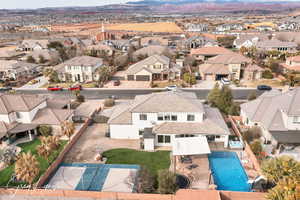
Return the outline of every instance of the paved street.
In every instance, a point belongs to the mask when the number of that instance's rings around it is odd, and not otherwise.
[[[88,89],[83,89],[81,92],[82,95],[84,95],[86,99],[103,99],[107,98],[112,95],[113,95],[121,99],[133,99],[137,95],[145,94],[149,94],[153,92],[166,91],[163,89],[111,89],[93,88]],[[37,94],[46,96],[50,96],[56,98],[74,98],[73,93],[67,90],[59,91],[47,91],[47,89],[24,89],[20,88],[15,90],[20,94]],[[245,100],[251,92],[256,91],[258,96],[264,92],[254,89],[232,89],[234,99],[239,100]],[[206,89],[188,88],[190,89],[182,89],[183,91],[190,92],[195,92],[199,99],[206,99],[207,96],[210,90]]]

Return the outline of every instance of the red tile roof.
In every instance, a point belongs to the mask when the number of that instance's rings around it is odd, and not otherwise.
[[[199,48],[195,49],[192,49],[190,54],[193,55],[219,55],[226,54],[230,54],[234,53],[232,51],[222,47],[216,46],[208,46],[206,47]]]

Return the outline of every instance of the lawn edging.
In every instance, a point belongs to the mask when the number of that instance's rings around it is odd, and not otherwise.
[[[255,170],[261,174],[262,173],[260,165],[256,157],[250,147],[250,146],[247,141],[243,140],[244,146],[245,144],[244,150],[249,158],[253,164]],[[232,128],[235,134],[241,138],[241,139],[243,138],[241,133],[235,121],[232,116],[228,116],[230,122],[232,126]]]
[[[92,121],[92,117],[93,115],[101,110],[101,108],[100,108],[96,110],[90,115],[90,116],[83,124],[80,128],[74,135],[71,139],[65,146],[53,163],[49,166],[45,173],[40,177],[35,187],[38,188],[42,188],[45,183],[50,179],[48,178],[52,176],[64,159],[65,155],[67,154],[77,141],[82,135],[85,132],[89,125]]]

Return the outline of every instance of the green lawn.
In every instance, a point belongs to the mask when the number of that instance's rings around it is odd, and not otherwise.
[[[41,143],[39,139],[36,139],[32,141],[31,142],[25,143],[18,145],[18,146],[22,148],[22,152],[29,152],[29,151],[36,156],[39,162],[40,166],[40,172],[38,177],[36,177],[35,182],[38,181],[39,177],[47,170],[49,166],[57,157],[67,143],[67,141],[61,141],[61,145],[60,148],[55,151],[50,155],[49,159],[49,163],[43,158],[39,156],[38,155],[36,149],[37,146]],[[14,164],[0,171],[0,186],[6,186],[11,176],[14,172]],[[13,186],[24,185],[24,183],[10,183],[9,186]]]
[[[103,153],[102,155],[108,158],[107,162],[105,163],[112,164],[136,164],[148,168],[153,175],[157,175],[158,170],[164,169],[168,169],[170,165],[170,151],[166,151],[148,152],[140,151],[129,149],[113,149]]]

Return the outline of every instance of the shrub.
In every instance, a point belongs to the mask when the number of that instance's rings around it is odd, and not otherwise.
[[[84,96],[79,94],[79,95],[76,96],[76,101],[80,103],[85,102],[85,97]]]
[[[52,135],[52,131],[53,131],[51,126],[44,125],[40,125],[38,129],[39,133],[43,136],[48,136]]]
[[[155,182],[155,178],[154,177],[146,167],[142,166],[140,170],[139,169],[138,182],[138,192],[143,193],[153,193],[155,189],[154,186]]]
[[[0,150],[0,163],[3,162],[6,166],[10,165],[15,161],[16,157],[16,151],[15,153],[14,149],[10,148],[7,148]]]
[[[256,156],[260,155],[261,151],[262,153],[263,148],[260,141],[258,140],[253,141],[250,145],[250,147],[253,152]]]
[[[176,175],[172,172],[166,169],[162,170],[161,169],[158,173],[158,192],[162,194],[171,194],[175,193],[176,189],[177,189],[176,180]]]
[[[184,73],[183,78],[184,81],[190,85],[192,85],[196,84],[196,78],[194,74],[186,73]]]
[[[266,79],[273,79],[273,75],[271,71],[267,70],[266,70],[262,73],[262,77]]]
[[[242,133],[243,135],[243,139],[247,141],[249,143],[250,143],[254,140],[260,138],[261,134],[261,131],[259,127],[252,127],[252,128]]]
[[[28,56],[26,60],[28,63],[36,63],[36,61],[33,56]]]
[[[247,97],[248,101],[249,101],[253,100],[257,98],[256,92],[254,91],[253,91],[248,95],[248,99]]]
[[[106,99],[104,102],[104,106],[107,107],[111,107],[115,105],[115,100],[113,99]]]

